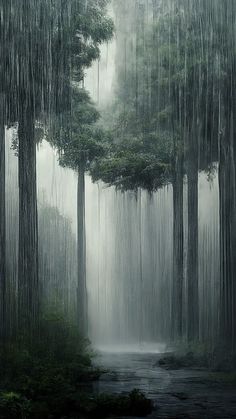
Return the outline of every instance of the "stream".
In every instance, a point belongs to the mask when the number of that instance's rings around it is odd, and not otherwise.
[[[112,347],[98,352],[98,364],[107,371],[95,385],[95,391],[99,393],[106,393],[113,394],[130,392],[135,388],[145,393],[145,395],[153,400],[154,408],[153,413],[147,418],[186,419],[204,419],[219,418],[223,419],[236,418],[236,388],[229,385],[225,385],[212,379],[210,373],[204,370],[191,370],[187,369],[167,370],[159,367],[158,361],[164,354],[157,350],[153,351],[145,349],[137,350],[130,348],[122,348],[114,351]]]

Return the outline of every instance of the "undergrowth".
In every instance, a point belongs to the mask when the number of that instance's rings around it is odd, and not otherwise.
[[[50,312],[41,319],[39,336],[33,340],[20,336],[4,346],[1,351],[0,364],[1,375],[0,380],[0,419],[27,419],[92,418],[96,419],[103,418],[113,414],[124,415],[144,416],[151,412],[151,403],[143,394],[136,390],[128,395],[113,396],[109,395],[94,395],[92,382],[98,379],[102,371],[93,366],[94,353],[91,349],[89,341],[81,337],[73,323],[57,312]]]

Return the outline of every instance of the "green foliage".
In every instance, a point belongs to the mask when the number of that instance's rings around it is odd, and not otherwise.
[[[130,394],[126,395],[120,395],[116,396],[103,394],[96,397],[92,397],[88,399],[87,395],[79,398],[80,410],[83,412],[89,417],[98,419],[107,417],[112,415],[144,417],[149,415],[152,411],[152,402],[143,395],[140,391],[135,389]]]
[[[0,393],[0,417],[6,419],[25,419],[29,417],[31,412],[31,402],[24,397],[23,398],[20,394],[13,392],[4,392]]]
[[[64,409],[66,413],[68,399],[77,392],[78,386],[85,381],[91,381],[99,376],[99,371],[93,368],[91,361],[93,354],[89,347],[89,342],[80,336],[75,325],[54,309],[45,313],[40,323],[40,330],[39,337],[33,341],[22,338],[20,335],[16,341],[3,348],[0,359],[1,377],[0,387],[5,389],[5,393],[13,396],[9,396],[9,410],[19,408],[24,409],[28,406],[27,401],[31,402],[32,410],[29,417],[34,417],[35,405],[42,404],[46,409],[48,414],[51,413],[58,417],[56,413]],[[7,410],[8,408],[5,395],[2,404]],[[36,416],[41,418],[49,416]]]
[[[113,37],[114,25],[112,21],[107,15],[107,9],[108,1],[102,0],[73,0],[69,1],[53,0],[24,1],[12,0],[10,5],[6,1],[1,9],[2,15],[0,26],[1,32],[4,37],[4,47],[0,52],[0,69],[1,85],[0,90],[4,95],[6,102],[6,113],[5,118],[8,123],[19,121],[19,115],[22,110],[22,101],[27,105],[36,118],[44,118],[50,113],[62,114],[70,109],[70,84],[72,80],[79,82],[84,79],[84,70],[91,65],[93,61],[99,57],[101,43],[107,42]],[[14,54],[10,54],[10,48],[14,48]],[[29,61],[29,52],[32,56]]]
[[[140,187],[146,189],[151,192],[156,190],[171,182],[171,166],[172,146],[171,142],[163,141],[163,137],[158,137],[155,133],[151,133],[145,137],[130,138],[128,137],[124,138],[123,141],[117,144],[112,144],[106,157],[101,159],[96,159],[94,163],[91,167],[90,172],[94,181],[101,179],[106,183],[110,185],[114,185],[117,189],[126,190],[136,190]]]
[[[81,0],[83,1],[73,0],[72,5],[72,20],[70,29],[71,37],[71,43],[70,48],[71,52],[72,72],[72,80],[81,81],[84,76],[84,69],[91,66],[92,62],[100,56],[100,46],[103,42],[107,42],[112,38],[114,31],[114,25],[112,19],[107,16],[107,6],[110,1],[104,0]]]
[[[227,54],[233,38],[232,33],[234,25],[224,32],[224,19],[219,19],[220,1],[211,2],[206,6],[204,1],[196,3],[182,0],[179,4],[173,7],[172,3],[162,2],[157,12],[153,2],[153,20],[146,24],[150,14],[143,2],[138,9],[135,2],[131,3],[129,14],[130,27],[125,37],[125,50],[122,29],[126,30],[125,25],[128,19],[122,20],[125,2],[116,6],[119,27],[117,47],[119,59],[117,61],[117,87],[114,103],[110,113],[110,126],[112,126],[114,142],[120,149],[121,157],[117,152],[112,152],[107,159],[103,159],[92,167],[92,174],[95,180],[100,178],[110,185],[115,185],[122,189],[136,189],[138,186],[149,190],[154,190],[171,181],[169,173],[174,172],[176,157],[183,154],[187,157],[191,146],[190,139],[193,131],[198,143],[200,166],[204,168],[217,159],[218,151],[218,132],[220,112],[219,108],[220,86],[224,84],[230,69],[235,67],[232,54]],[[126,153],[122,144],[131,137],[141,145],[132,153],[127,145]],[[160,143],[164,145],[172,143],[172,155],[168,162],[160,149]],[[146,139],[154,134],[154,139],[152,151]],[[232,45],[233,53],[236,45]],[[165,164],[169,165],[167,171]]]
[[[16,342],[9,344],[2,354],[1,361],[1,369],[9,379],[19,376],[19,380],[23,376],[31,375],[34,371],[37,374],[43,372],[43,369],[57,370],[63,368],[70,375],[76,365],[82,376],[84,375],[83,371],[92,369],[91,359],[93,354],[89,346],[89,342],[80,336],[77,326],[69,319],[68,319],[59,311],[54,308],[49,310],[42,317],[40,323],[40,327],[38,336],[33,342],[25,336],[19,336]]]
[[[44,314],[40,324],[40,336],[35,342],[23,340],[20,335],[17,341],[10,344],[1,350],[0,367],[1,371],[0,386],[4,391],[0,392],[0,417],[4,419],[28,419],[68,418],[81,417],[98,419],[113,414],[137,416],[144,416],[151,412],[151,402],[142,394],[136,390],[126,396],[91,395],[91,382],[99,378],[101,371],[92,367],[92,360],[93,354],[89,346],[89,342],[83,339],[79,334],[76,327],[57,310],[51,308]],[[89,393],[82,393],[81,388],[85,389],[87,385]]]
[[[99,114],[91,100],[89,95],[84,89],[80,89],[74,86],[73,88],[72,101],[72,110],[67,116],[67,125],[61,130],[59,122],[52,130],[48,132],[47,138],[51,145],[57,149],[59,154],[59,162],[61,166],[70,168],[74,170],[78,170],[82,169],[86,171],[94,159],[106,155],[106,150],[107,138],[109,134],[96,125],[99,118]]]

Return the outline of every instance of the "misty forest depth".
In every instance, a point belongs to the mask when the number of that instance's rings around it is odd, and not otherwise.
[[[236,419],[236,0],[0,0],[0,419],[122,419],[144,417],[152,419]]]

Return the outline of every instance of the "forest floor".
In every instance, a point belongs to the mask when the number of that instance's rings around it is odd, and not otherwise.
[[[94,386],[94,390],[99,393],[117,394],[122,392],[127,393],[133,390],[134,388],[138,389],[154,402],[154,412],[147,418],[152,419],[156,418],[175,419],[209,419],[213,418],[226,419],[236,418],[236,385],[226,381],[222,381],[218,375],[203,369],[167,369],[159,367],[159,361],[163,356],[163,354],[138,352],[134,353],[124,352],[117,353],[107,352],[101,352],[98,356],[98,364],[107,370],[107,373],[103,374],[100,379]]]

